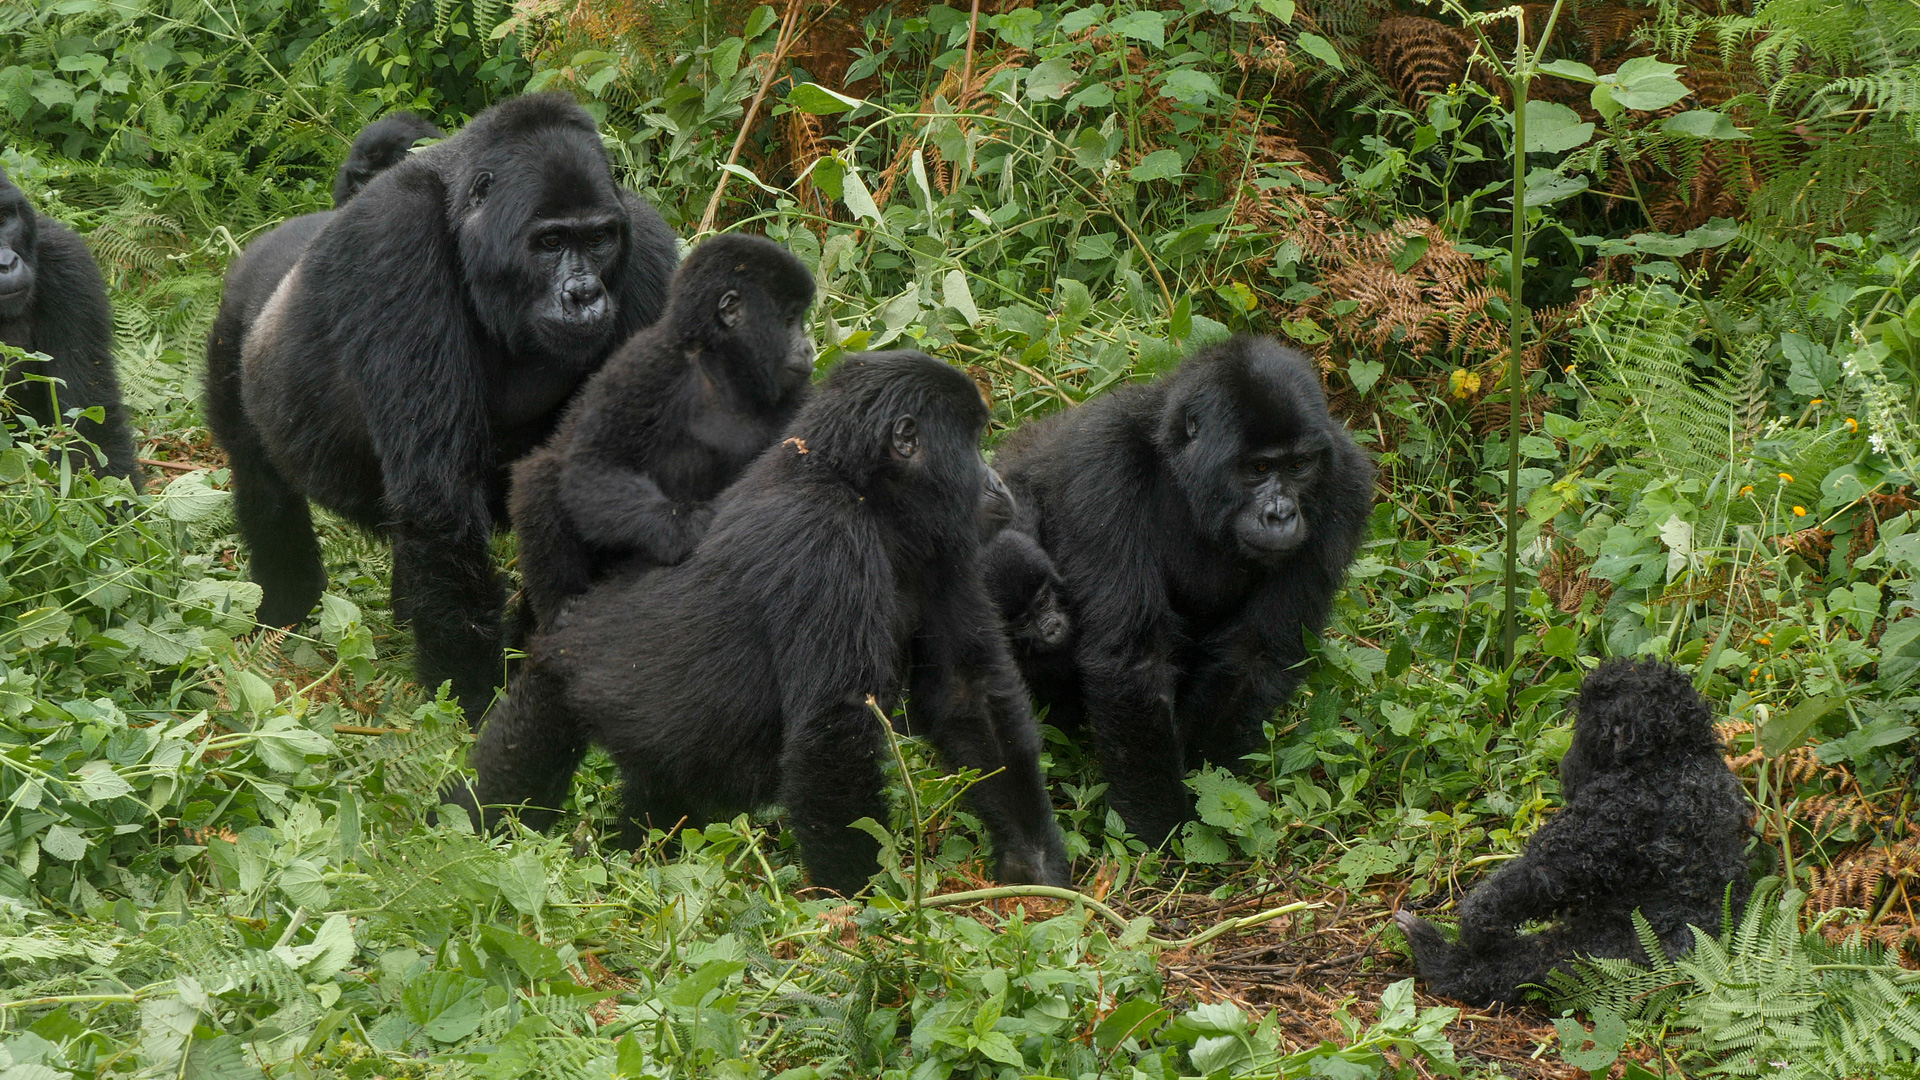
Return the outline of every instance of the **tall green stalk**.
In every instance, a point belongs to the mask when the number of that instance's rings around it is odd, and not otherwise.
[[[1506,387],[1509,408],[1507,493],[1504,514],[1504,594],[1502,634],[1504,665],[1509,671],[1515,666],[1517,633],[1518,491],[1522,406],[1522,356],[1527,320],[1523,297],[1523,272],[1527,233],[1526,196],[1526,103],[1531,81],[1538,70],[1538,57],[1552,36],[1565,0],[1555,0],[1536,50],[1529,50],[1523,8],[1508,9],[1516,21],[1516,46],[1511,62],[1503,62],[1483,29],[1487,19],[1506,15],[1481,15],[1467,10],[1459,0],[1441,0],[1442,6],[1460,18],[1478,37],[1484,57],[1511,89],[1513,130],[1512,149],[1513,199],[1509,283],[1509,356]]]

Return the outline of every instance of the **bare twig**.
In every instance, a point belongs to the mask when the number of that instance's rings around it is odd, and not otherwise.
[[[979,0],[972,0],[967,38],[958,100],[955,105],[956,111],[964,111],[971,100],[971,71],[975,53],[979,8]]]
[[[174,471],[187,472],[210,469],[214,466],[187,462],[178,462],[144,458],[136,458],[137,463],[151,467]]]
[[[747,109],[725,164],[729,166],[735,164],[742,151],[760,107],[787,53],[799,37],[795,32],[805,0],[790,0],[775,44],[759,86]],[[711,230],[731,173],[723,169],[709,202],[704,212],[697,232],[704,234]]]

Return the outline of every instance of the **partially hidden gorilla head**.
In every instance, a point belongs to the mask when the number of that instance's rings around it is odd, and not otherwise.
[[[1049,556],[1029,534],[1014,527],[997,533],[987,544],[981,555],[981,576],[1015,646],[1030,653],[1050,653],[1059,650],[1067,641],[1072,625],[1066,609],[1063,581]]]
[[[442,174],[449,190],[448,225],[455,238],[473,309],[490,334],[519,354],[544,354],[560,359],[597,353],[610,342],[619,323],[618,296],[607,277],[621,264],[632,240],[630,216],[591,117],[568,95],[552,91],[509,100],[481,114],[444,147]]]
[[[437,126],[409,111],[400,111],[388,115],[362,129],[354,140],[349,155],[337,172],[333,187],[333,201],[336,208],[347,202],[378,174],[403,160],[411,148],[421,140],[441,138],[444,134]]]
[[[977,541],[981,522],[1001,516],[1013,499],[999,477],[986,463],[978,447],[990,413],[978,387],[962,371],[916,350],[850,355],[837,364],[818,393],[796,419],[784,444],[832,469],[865,496],[905,506],[926,506],[929,512],[895,516],[907,542],[947,548],[956,540]],[[957,513],[974,522],[975,529],[954,529]]]
[[[687,356],[702,353],[733,362],[728,366],[752,399],[761,404],[776,402],[804,387],[814,371],[815,348],[806,328],[806,315],[815,297],[815,283],[806,266],[780,245],[761,237],[727,233],[700,244],[677,270],[662,325]]]
[[[1349,501],[1324,497],[1323,484],[1367,474],[1364,458],[1330,417],[1319,380],[1304,355],[1264,338],[1241,338],[1200,352],[1185,362],[1168,386],[1157,441],[1202,533],[1255,563],[1278,563],[1324,530],[1313,515]]]
[[[37,215],[23,192],[0,170],[0,320],[15,318],[25,314],[33,303],[37,278],[34,261],[38,230]]]
[[[1576,702],[1574,739],[1561,764],[1562,788],[1569,796],[1596,772],[1633,768],[1636,761],[1653,759],[1671,761],[1694,757],[1716,758],[1723,743],[1713,728],[1712,710],[1683,671],[1651,660],[1614,659],[1604,662],[1585,677]]]

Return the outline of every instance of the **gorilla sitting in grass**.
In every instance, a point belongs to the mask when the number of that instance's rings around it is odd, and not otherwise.
[[[1436,926],[1402,910],[1394,917],[1410,941],[1417,967],[1433,992],[1477,1005],[1520,1002],[1528,985],[1542,985],[1550,971],[1576,957],[1622,958],[1647,963],[1630,914],[1638,908],[1671,958],[1694,944],[1690,926],[1716,930],[1729,898],[1736,918],[1751,889],[1745,852],[1752,806],[1725,761],[1708,705],[1678,669],[1649,661],[1614,660],[1603,664],[1587,677],[1579,693],[1573,743],[1560,765],[1566,806],[1531,838],[1524,853],[1480,884],[1459,906],[1459,941],[1451,943]],[[1519,932],[1528,921],[1548,924],[1536,933]]]

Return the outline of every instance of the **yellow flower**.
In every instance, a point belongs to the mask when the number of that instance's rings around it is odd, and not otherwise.
[[[1781,481],[1785,483],[1791,483],[1795,480],[1792,475],[1786,472],[1782,472],[1777,475]]]
[[[1824,398],[1814,398],[1810,400],[1810,405],[1819,405],[1824,403]]]
[[[1474,372],[1463,369],[1456,369],[1450,374],[1449,381],[1452,394],[1458,398],[1465,398],[1479,391],[1482,384],[1482,377],[1478,372]]]
[[[1859,427],[1856,418],[1848,417],[1844,421],[1850,432],[1857,432]]]
[[[1740,490],[1738,494],[1742,497],[1748,496],[1752,494],[1754,490],[1753,485],[1744,485]]]
[[[1797,517],[1804,517],[1808,512],[1805,507],[1796,505],[1792,507],[1793,514]]]
[[[1573,364],[1568,364],[1563,368],[1563,372],[1567,374],[1573,374],[1577,367]]]

